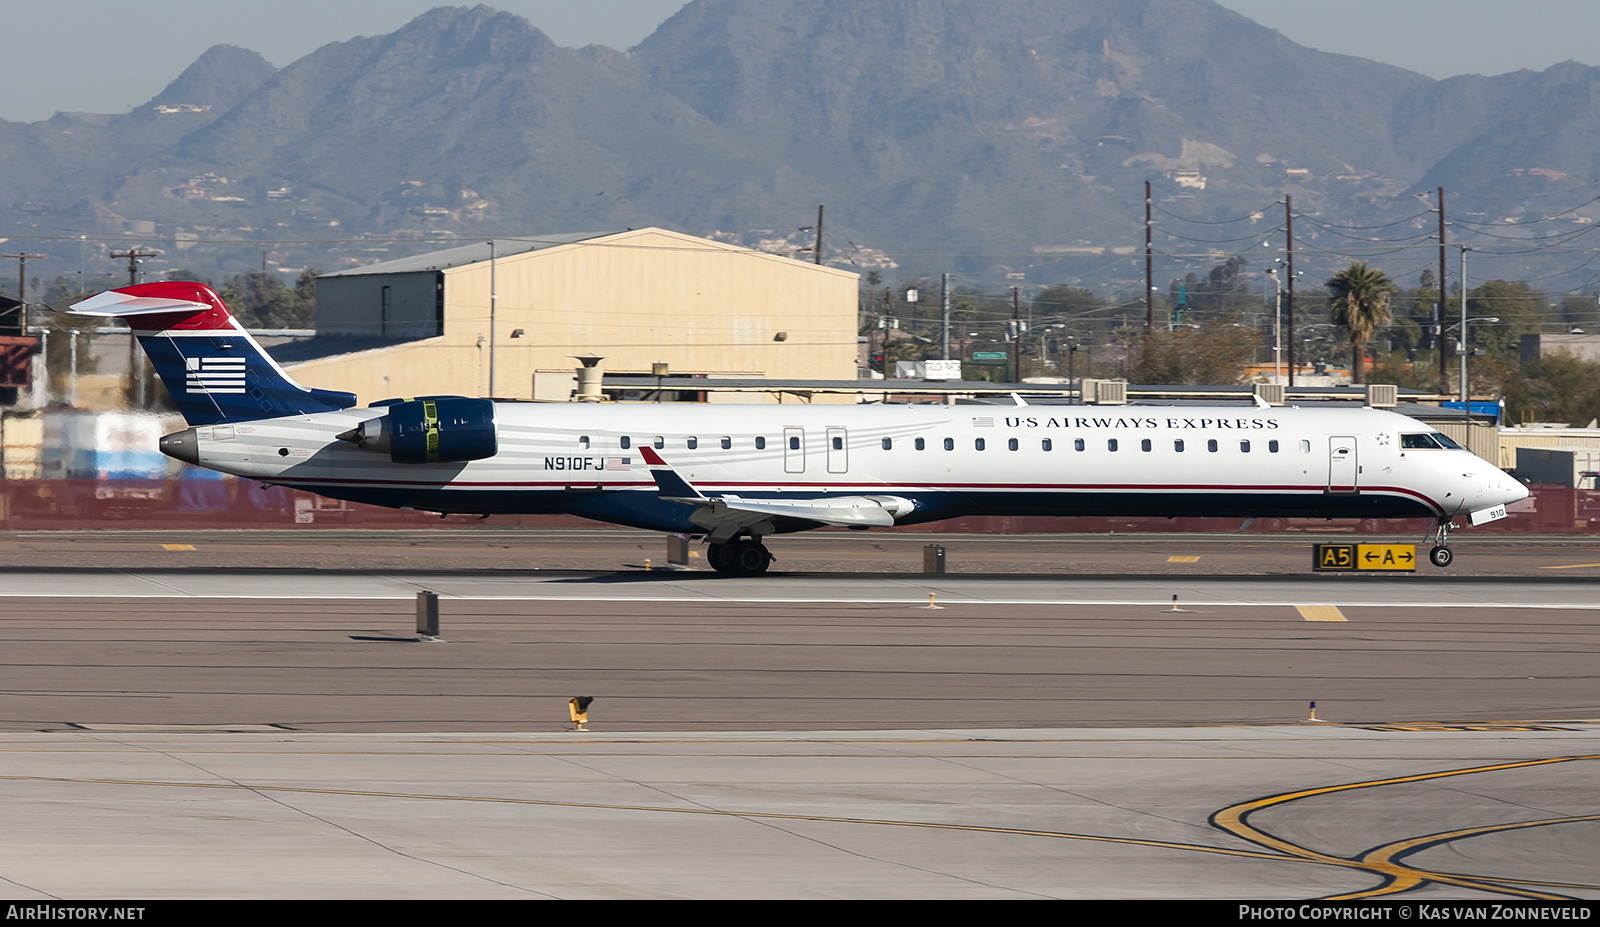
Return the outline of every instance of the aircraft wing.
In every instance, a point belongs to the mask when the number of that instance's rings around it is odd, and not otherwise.
[[[896,496],[842,496],[817,499],[776,500],[770,499],[745,499],[735,495],[706,496],[667,463],[649,446],[641,446],[640,450],[664,500],[697,506],[689,520],[713,530],[717,534],[734,532],[778,518],[802,519],[824,525],[851,527],[887,527],[893,525],[896,516],[910,512],[915,506],[910,500]]]
[[[897,497],[880,497],[884,501],[864,496],[848,496],[823,499],[775,501],[771,500],[748,500],[733,496],[724,496],[713,499],[693,501],[711,510],[707,514],[710,520],[754,523],[774,517],[796,518],[834,526],[867,526],[886,527],[894,525],[894,512],[901,507],[895,503],[910,503]]]

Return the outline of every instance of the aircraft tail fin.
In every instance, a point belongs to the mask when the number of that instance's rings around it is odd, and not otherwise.
[[[240,422],[343,409],[356,405],[355,394],[305,387],[293,380],[238,323],[211,287],[191,282],[163,282],[142,284],[105,292],[66,308],[69,315],[119,318],[128,324],[189,425]]]

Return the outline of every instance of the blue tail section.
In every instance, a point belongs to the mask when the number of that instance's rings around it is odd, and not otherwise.
[[[70,307],[69,314],[120,317],[129,324],[186,421],[192,425],[242,422],[344,409],[357,404],[353,393],[303,387],[288,375],[239,324],[209,287],[194,283],[169,282],[140,285],[107,292]]]

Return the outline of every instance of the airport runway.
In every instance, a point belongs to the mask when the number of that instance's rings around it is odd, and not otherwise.
[[[434,552],[392,538],[346,556],[399,558],[382,569],[338,567],[339,544],[322,549],[322,569],[181,567],[143,538],[115,565],[0,571],[0,806],[9,834],[0,847],[0,895],[13,898],[310,897],[966,897],[1389,898],[1599,897],[1600,794],[1592,786],[1600,750],[1600,594],[1580,570],[1543,571],[1534,559],[1519,576],[1367,577],[1251,574],[1114,576],[798,572],[735,580],[703,572],[440,569]],[[415,593],[440,592],[443,643],[414,641]],[[595,695],[588,733],[565,731],[567,697]],[[1535,552],[1582,563],[1594,553],[1560,546]],[[1163,548],[1132,544],[1128,558],[1153,560]]]
[[[596,695],[596,727],[602,730],[869,729],[1290,722],[1305,718],[1316,700],[1325,719],[1362,722],[1600,718],[1600,599],[1586,582],[1386,581],[1169,577],[1140,584],[1114,579],[801,575],[728,580],[707,574],[433,574],[107,571],[9,574],[0,601],[0,730],[35,731],[112,724],[262,726],[301,731],[460,731],[557,729],[570,696]],[[442,643],[414,641],[417,589],[439,591]]]
[[[0,568],[261,568],[313,570],[643,571],[647,562],[658,571],[666,563],[666,538],[656,533],[612,528],[547,530],[530,529],[450,528],[427,531],[278,530],[196,531],[119,530],[0,532]],[[1331,528],[1322,534],[981,535],[942,533],[817,531],[771,538],[778,573],[920,573],[926,544],[945,545],[949,572],[965,575],[1307,576],[1314,542],[1414,543],[1418,537],[1364,537]],[[1528,576],[1600,578],[1600,536],[1509,537],[1479,534],[1464,528],[1451,538],[1458,558],[1447,571],[1421,563],[1415,577]],[[691,545],[691,567],[704,573],[703,544]]]

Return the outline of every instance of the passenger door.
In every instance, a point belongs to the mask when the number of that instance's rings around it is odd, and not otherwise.
[[[1334,436],[1329,439],[1329,471],[1327,493],[1359,493],[1359,470],[1356,438],[1352,436]]]

